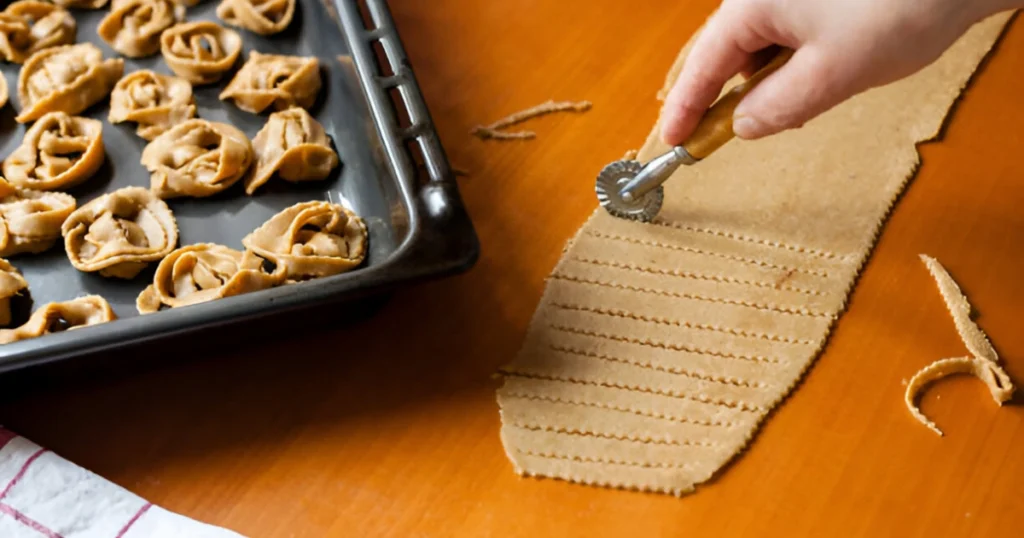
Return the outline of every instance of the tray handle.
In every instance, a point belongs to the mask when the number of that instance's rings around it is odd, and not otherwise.
[[[479,242],[458,190],[454,175],[395,25],[386,0],[329,0],[336,6],[360,82],[379,133],[388,160],[401,183],[412,193],[416,211],[413,217],[413,225],[420,236],[413,262],[420,270],[429,269],[437,272],[446,266],[453,272],[466,270],[474,264],[479,255]]]

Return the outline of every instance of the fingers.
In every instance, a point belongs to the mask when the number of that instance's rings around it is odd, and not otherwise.
[[[723,10],[715,14],[695,41],[686,59],[682,70],[666,99],[662,111],[662,140],[669,145],[679,145],[688,138],[705,112],[720,94],[725,83],[739,72],[752,70],[754,63],[754,52],[772,44],[755,32],[745,18],[753,15],[752,10]]]
[[[796,51],[788,63],[767,78],[747,95],[736,108],[732,128],[738,137],[746,139],[756,139],[800,126],[855,94],[858,88],[853,87],[854,78],[848,75],[855,70],[842,70],[835,68],[838,62],[829,62],[824,53],[813,47],[803,47]]]

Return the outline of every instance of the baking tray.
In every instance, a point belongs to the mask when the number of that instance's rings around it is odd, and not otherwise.
[[[220,328],[316,306],[322,307],[392,290],[398,286],[468,270],[477,258],[480,245],[462,202],[451,170],[385,0],[298,0],[294,20],[284,32],[266,38],[235,27],[244,39],[244,49],[235,71],[251,51],[319,57],[324,87],[312,112],[332,139],[342,164],[328,180],[295,185],[274,179],[253,196],[246,196],[240,182],[224,193],[207,199],[169,199],[180,229],[180,245],[210,241],[242,250],[241,238],[283,208],[306,200],[326,200],[350,207],[367,222],[369,235],[367,262],[348,273],[139,317],[134,305],[137,294],[152,281],[155,263],[131,282],[78,272],[68,261],[61,241],[46,254],[11,256],[10,260],[27,278],[31,301],[16,301],[14,325],[23,322],[30,311],[44,304],[96,293],[107,299],[119,317],[117,321],[0,346],[0,372],[156,341],[204,329]],[[131,185],[149,186],[149,174],[138,161],[146,142],[135,135],[135,124],[109,125],[107,99],[82,114],[102,121],[107,161],[97,175],[71,191],[80,206],[103,193]],[[253,138],[270,114],[253,115],[217,98],[233,72],[216,85],[194,87],[199,118],[231,123]],[[73,12],[78,24],[78,42],[91,42],[102,48],[105,58],[117,55],[95,33],[106,10]],[[27,128],[14,122],[15,110],[9,105],[0,111],[0,156],[7,157],[20,142]],[[144,68],[171,74],[161,55],[139,60],[125,58],[125,73]],[[218,0],[205,0],[188,11],[187,20],[217,20],[215,13]],[[1,65],[12,94],[16,94],[19,65]]]

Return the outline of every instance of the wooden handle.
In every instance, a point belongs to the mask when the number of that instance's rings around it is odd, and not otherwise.
[[[760,82],[787,62],[795,51],[784,47],[771,61],[747,80],[733,88],[714,103],[704,115],[693,133],[683,145],[689,154],[696,159],[702,159],[711,154],[735,136],[733,129],[733,117],[735,109],[745,95],[755,88]]]

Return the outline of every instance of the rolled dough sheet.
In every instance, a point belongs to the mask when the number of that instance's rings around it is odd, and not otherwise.
[[[935,63],[906,80],[864,93],[796,130],[755,142],[733,141],[696,167],[683,168],[666,185],[666,203],[656,223],[644,224],[615,219],[599,209],[578,232],[552,273],[519,355],[502,369],[505,382],[498,392],[504,446],[518,474],[682,495],[708,479],[746,446],[769,411],[787,395],[820,351],[891,208],[920,163],[915,144],[935,138],[952,105],[1009,20],[1009,13],[994,16],[976,25]],[[643,162],[665,151],[654,128],[638,157]],[[665,85],[670,85],[683,59],[681,53]]]

